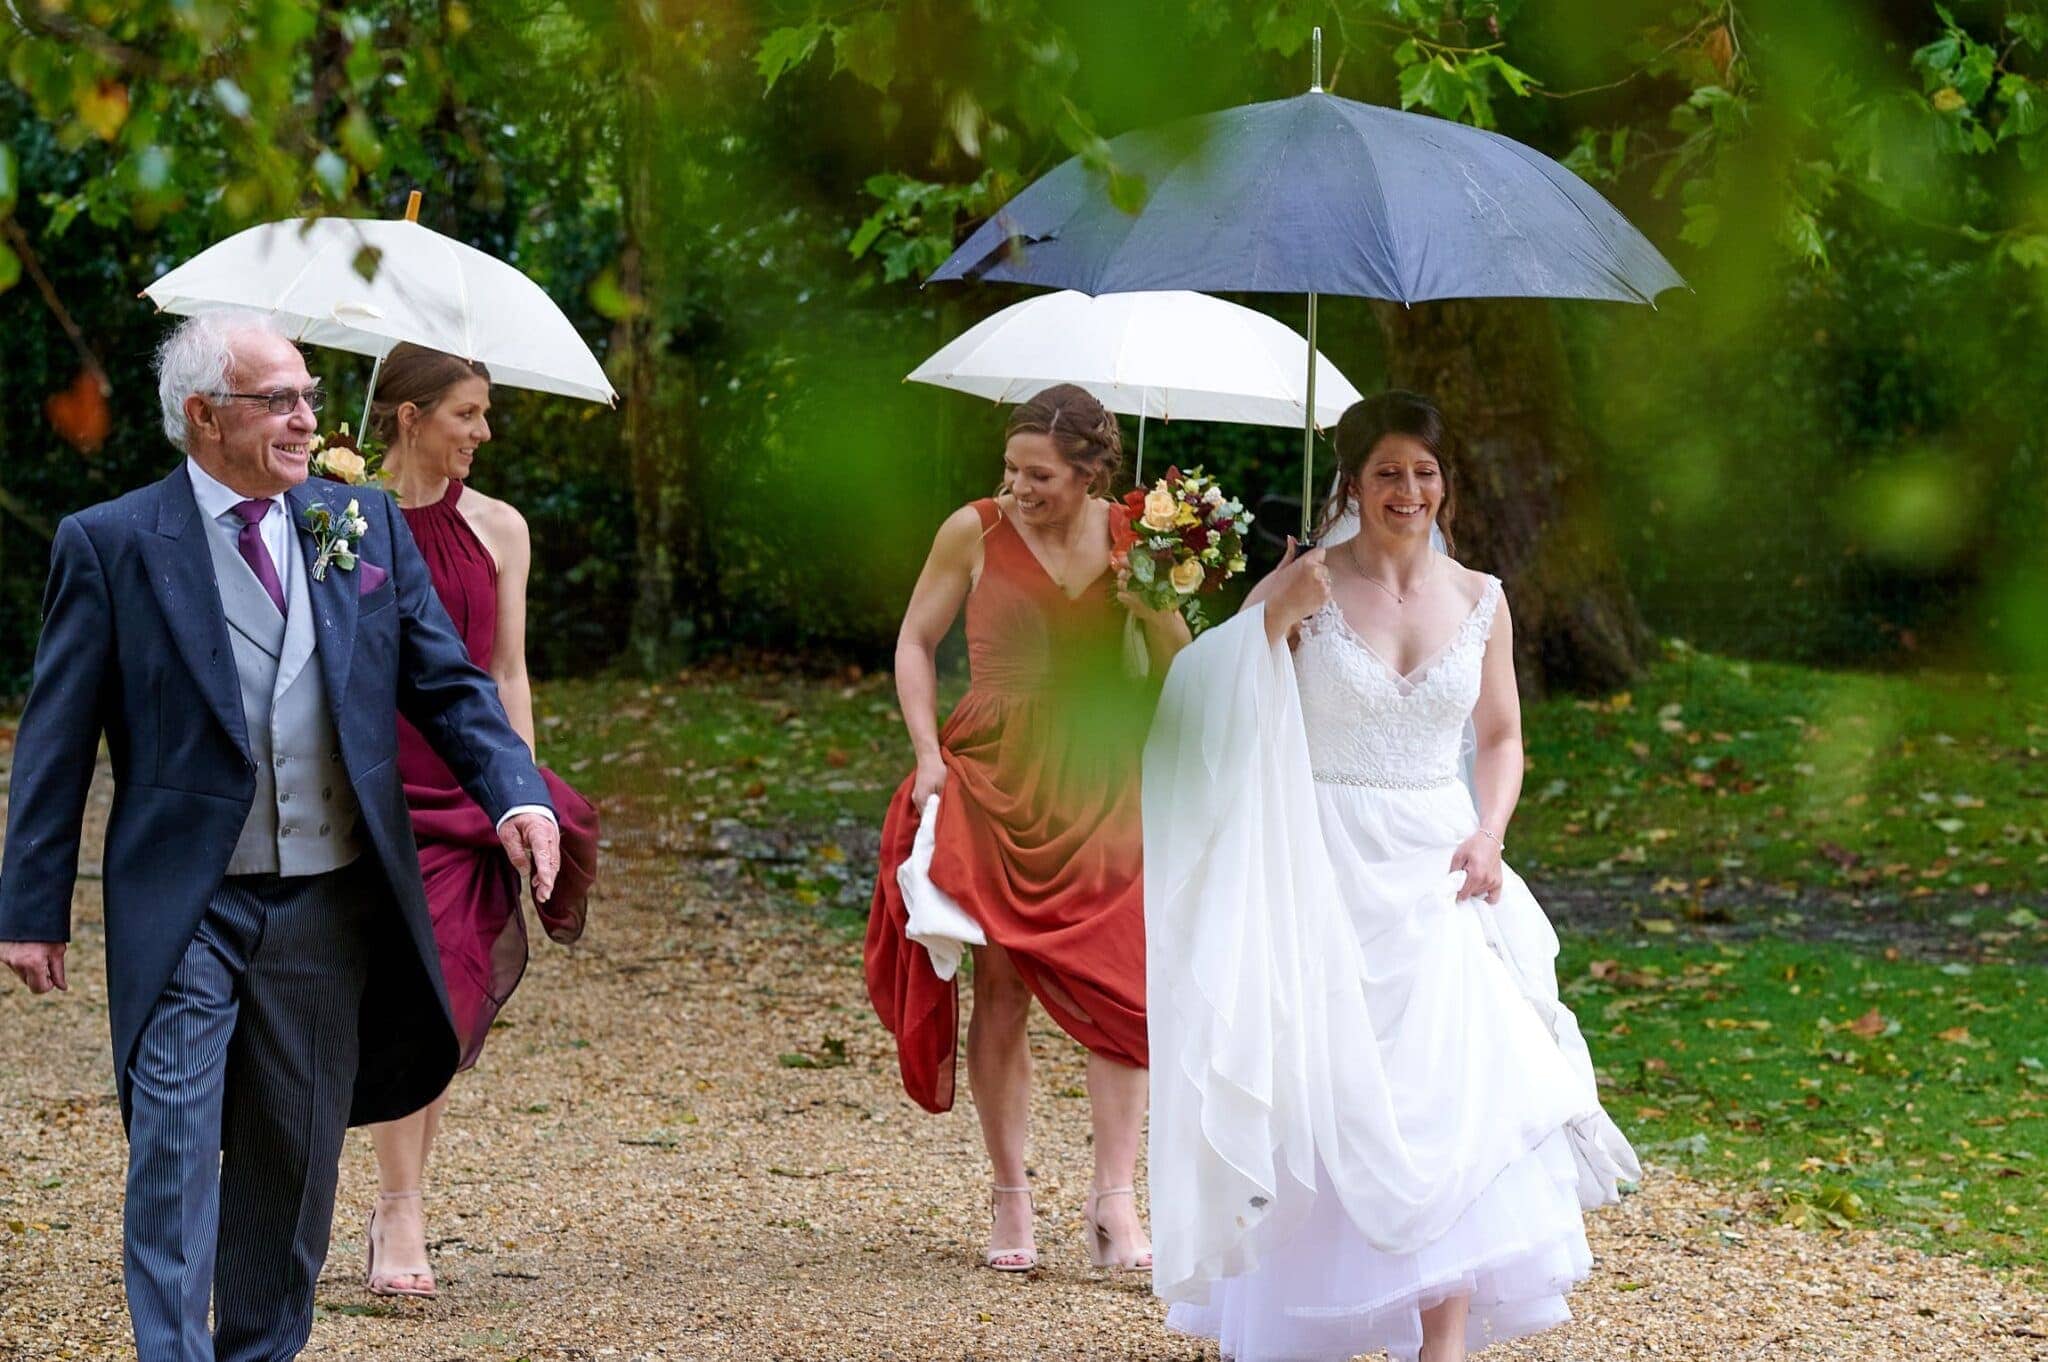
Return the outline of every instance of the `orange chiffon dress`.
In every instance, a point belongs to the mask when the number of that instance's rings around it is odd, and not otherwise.
[[[984,567],[965,604],[971,685],[938,735],[949,775],[941,794],[930,878],[1010,956],[1025,983],[1059,1025],[1090,1051],[1129,1066],[1147,1065],[1139,761],[1157,685],[1131,681],[1120,663],[1123,620],[1113,572],[1107,570],[1076,598],[1061,590],[993,499],[974,502],[983,526]],[[918,832],[912,774],[898,789],[886,816],[864,956],[870,1001],[897,1041],[904,1089],[925,1109],[943,1113],[953,1103],[958,1022],[957,981],[940,981],[924,948],[906,938],[907,911],[896,876]]]

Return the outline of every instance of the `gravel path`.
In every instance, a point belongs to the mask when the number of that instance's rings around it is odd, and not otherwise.
[[[977,1132],[965,1094],[951,1117],[927,1118],[900,1095],[886,1038],[865,1007],[856,942],[739,892],[708,903],[698,880],[684,881],[673,835],[614,811],[615,846],[586,942],[570,952],[537,941],[533,969],[476,1071],[457,1085],[427,1202],[443,1298],[430,1303],[376,1301],[361,1288],[362,1216],[374,1185],[367,1141],[353,1136],[309,1359],[518,1359],[1203,1359],[1215,1351],[1165,1334],[1143,1278],[1095,1273],[1081,1256],[1079,1206],[1089,1172],[1081,1053],[1039,1018],[1035,1173],[1044,1268],[1024,1278],[975,1268],[984,1228]],[[1596,1275],[1574,1298],[1575,1324],[1485,1355],[1529,1359],[2048,1359],[2048,1299],[1958,1259],[1930,1258],[1865,1233],[1819,1236],[1775,1226],[1712,1188],[1653,1169],[1641,1193],[1593,1220]],[[0,1359],[102,1358],[129,1355],[120,1279],[119,1191],[124,1154],[109,1070],[96,883],[83,884],[70,994],[56,1000],[0,990]]]

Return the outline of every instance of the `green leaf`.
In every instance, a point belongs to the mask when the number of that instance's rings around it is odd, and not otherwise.
[[[1469,70],[1490,69],[1502,79],[1517,97],[1527,97],[1532,86],[1537,83],[1535,78],[1492,53],[1486,53],[1472,59],[1467,65]]]
[[[2048,124],[2048,120],[2034,85],[2022,75],[2014,73],[2002,77],[1999,86],[1999,102],[2004,110],[2004,117],[1999,126],[1997,135],[2000,142],[2012,137],[2027,137],[2041,132]]]
[[[1680,232],[1680,239],[1694,246],[1704,248],[1711,245],[1720,228],[1721,214],[1719,205],[1711,203],[1688,204],[1684,209],[1685,225]]]
[[[1820,268],[1826,268],[1829,262],[1826,248],[1819,223],[1813,211],[1795,208],[1788,211],[1780,225],[1781,237],[1789,248],[1807,264]]]
[[[1402,71],[1399,82],[1402,109],[1410,109],[1419,104],[1442,117],[1454,117],[1465,109],[1470,87],[1461,70],[1442,59],[1436,59]]]
[[[11,146],[0,144],[0,218],[11,214],[18,198],[18,163],[16,154]]]
[[[1318,20],[1316,14],[1306,9],[1297,9],[1285,2],[1269,6],[1255,21],[1254,40],[1259,47],[1284,57],[1293,58],[1310,39]]]
[[[887,91],[895,76],[897,48],[896,23],[887,11],[876,10],[833,32],[835,71],[844,70],[879,92]]]
[[[825,32],[825,26],[821,21],[811,20],[799,25],[771,30],[763,39],[756,57],[756,66],[765,83],[765,88],[771,90],[783,74],[809,60]]]
[[[1918,49],[1911,58],[1911,67],[1922,72],[1926,91],[1947,83],[1947,73],[1962,55],[1961,35],[1952,29],[1948,34]]]
[[[16,253],[5,243],[0,243],[0,294],[10,290],[18,283],[22,272],[22,262]]]
[[[370,120],[361,107],[353,107],[343,120],[337,134],[342,147],[352,161],[366,172],[374,172],[382,163],[384,151]]]
[[[642,301],[626,290],[621,281],[616,266],[606,265],[592,281],[588,290],[589,301],[594,310],[609,320],[617,321],[636,316],[643,310]]]
[[[2005,246],[2005,256],[2022,268],[2048,270],[2048,234],[2036,234],[2020,237]]]
[[[866,254],[886,227],[889,220],[887,210],[878,210],[862,221],[849,242],[848,251],[850,256],[857,259]]]
[[[1989,90],[1996,72],[1996,54],[1990,47],[1971,42],[1964,58],[1953,71],[1953,83],[1971,105],[1975,105]]]

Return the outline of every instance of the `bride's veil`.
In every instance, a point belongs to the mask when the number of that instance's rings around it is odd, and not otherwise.
[[[1317,547],[1329,549],[1354,537],[1359,533],[1361,523],[1355,499],[1347,499],[1344,510],[1316,540]],[[1469,717],[1464,727],[1460,748],[1460,771],[1463,782],[1476,804],[1477,796],[1474,773],[1476,753],[1476,729]],[[1448,557],[1452,556],[1441,530],[1432,525],[1431,546]]]

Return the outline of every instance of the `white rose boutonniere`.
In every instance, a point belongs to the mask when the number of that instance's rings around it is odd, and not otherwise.
[[[307,507],[301,523],[315,538],[316,556],[309,571],[315,581],[322,581],[330,564],[344,571],[354,571],[358,561],[356,550],[369,527],[367,521],[361,514],[358,501],[352,498],[338,517],[324,503]]]

